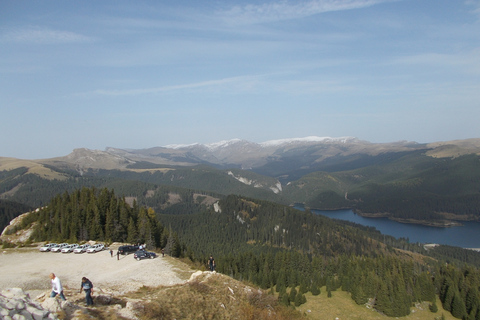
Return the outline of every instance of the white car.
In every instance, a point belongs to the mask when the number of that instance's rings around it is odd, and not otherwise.
[[[102,244],[97,244],[88,248],[86,252],[89,253],[94,253],[104,250],[104,245]]]
[[[77,254],[78,253],[82,253],[86,252],[87,249],[91,247],[90,246],[89,244],[83,244],[85,245],[81,245],[77,247],[72,251]]]
[[[69,245],[68,243],[63,243],[51,248],[50,251],[51,252],[61,252],[61,250],[65,247]]]
[[[66,246],[61,249],[61,252],[64,253],[68,253],[73,252],[73,250],[79,246],[78,244],[73,244]]]
[[[40,247],[39,251],[42,252],[46,252],[50,251],[50,249],[58,245],[55,243],[49,243],[47,244],[46,244],[41,247]]]

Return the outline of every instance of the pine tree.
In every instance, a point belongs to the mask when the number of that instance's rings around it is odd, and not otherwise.
[[[291,288],[289,296],[289,301],[293,303],[295,302],[295,299],[297,295],[297,292],[295,288]]]
[[[456,292],[453,299],[451,307],[451,312],[453,316],[459,319],[462,319],[466,314],[465,303],[461,297],[459,292]]]
[[[294,302],[294,305],[297,307],[301,305],[302,303],[302,295],[303,294],[299,293],[297,294],[296,294]]]
[[[135,223],[132,217],[130,217],[127,232],[127,242],[132,244],[137,243],[138,243],[137,230]]]
[[[444,301],[442,301],[443,308],[447,311],[452,311],[452,304],[455,294],[458,290],[455,286],[451,285],[453,286],[449,286],[446,290]]]

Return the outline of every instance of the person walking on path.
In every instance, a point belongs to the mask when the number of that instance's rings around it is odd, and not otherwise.
[[[50,297],[54,297],[58,294],[63,301],[66,301],[66,299],[63,293],[63,288],[60,279],[53,273],[52,272],[49,276],[51,280],[52,290]]]
[[[117,260],[119,260],[119,256],[120,254],[118,250],[117,251]]]
[[[81,294],[82,288],[85,292],[85,294],[86,302],[87,306],[93,305],[93,300],[92,296],[93,290],[93,285],[91,281],[85,277],[82,277],[80,292]]]

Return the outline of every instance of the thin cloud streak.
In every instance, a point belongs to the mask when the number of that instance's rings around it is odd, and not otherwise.
[[[89,42],[94,40],[87,36],[72,32],[59,30],[55,30],[48,28],[36,26],[24,27],[26,28],[4,30],[0,36],[0,42],[11,42],[33,44],[47,44],[70,43]]]
[[[209,87],[215,87],[222,86],[227,84],[236,83],[241,83],[250,82],[254,81],[255,77],[247,76],[242,77],[234,77],[215,80],[204,81],[196,83],[158,87],[154,88],[133,89],[119,90],[95,90],[94,93],[98,95],[115,96],[140,95],[162,93],[182,90],[195,89]]]
[[[236,6],[228,10],[222,12],[218,12],[226,22],[233,24],[255,24],[269,22],[302,18],[326,12],[349,10],[369,7],[374,5],[399,0],[314,0],[299,3],[295,2],[291,3],[287,1],[283,1],[272,3],[267,3],[259,5],[254,5]]]

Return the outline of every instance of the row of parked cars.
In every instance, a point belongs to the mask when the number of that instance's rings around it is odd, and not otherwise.
[[[91,253],[95,253],[100,251],[105,250],[105,246],[102,244],[91,245],[87,244],[82,245],[76,244],[61,243],[61,244],[52,243],[48,243],[39,248],[40,252],[51,252],[72,253],[70,252],[77,253],[85,253],[83,252]]]

